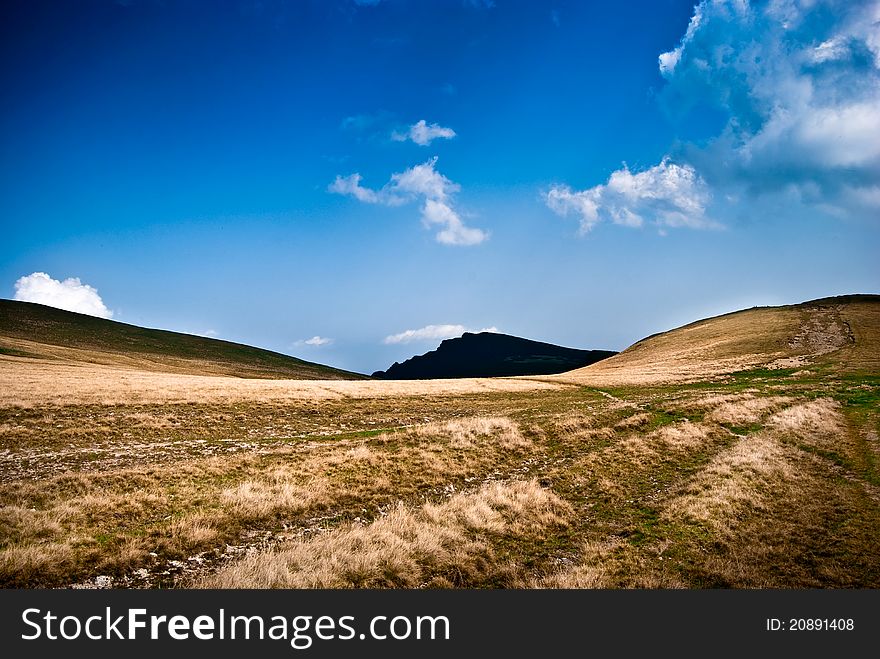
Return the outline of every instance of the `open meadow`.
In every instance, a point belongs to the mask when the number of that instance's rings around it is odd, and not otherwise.
[[[89,356],[40,351],[34,342],[0,334],[0,488],[0,585],[7,587],[436,588],[745,588],[880,587],[880,297],[852,296],[787,307],[753,309],[700,322],[643,340],[617,356],[573,372],[543,377],[422,381],[304,380],[245,378]]]

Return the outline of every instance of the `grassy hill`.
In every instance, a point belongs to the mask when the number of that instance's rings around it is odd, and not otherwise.
[[[144,328],[36,304],[2,299],[0,303],[0,355],[91,363],[127,367],[150,371],[233,376],[249,378],[298,379],[361,379],[365,376],[302,360],[278,353],[232,342],[169,331]]]
[[[57,358],[56,352],[162,365],[167,347],[155,346],[159,354],[120,352],[119,324],[96,320],[77,348],[37,342],[47,317],[0,321],[0,344],[8,351],[41,351],[52,360],[0,355],[0,587],[451,588],[880,588],[880,297],[852,296],[773,308],[756,308],[699,321],[640,341],[621,354],[575,371],[551,376],[458,380],[298,382],[144,372]],[[206,365],[187,351],[182,363]]]
[[[587,384],[643,384],[693,381],[751,369],[784,370],[830,369],[837,373],[880,373],[880,295],[852,295],[819,299],[799,304],[776,307],[757,307],[698,321],[639,341],[615,356],[592,365],[556,376],[563,380]]]

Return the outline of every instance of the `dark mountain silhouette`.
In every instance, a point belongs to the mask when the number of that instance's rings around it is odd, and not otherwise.
[[[444,340],[437,349],[420,356],[414,356],[401,364],[396,362],[387,370],[374,372],[372,377],[384,379],[428,379],[556,374],[591,364],[616,354],[612,351],[574,349],[498,333],[483,332],[479,333],[465,333],[458,338]]]

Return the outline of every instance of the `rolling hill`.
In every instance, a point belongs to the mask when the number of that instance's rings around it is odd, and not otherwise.
[[[700,321],[641,340],[619,355],[557,375],[434,380],[295,381],[209,376],[208,349],[228,370],[253,369],[252,348],[127,326],[28,305],[0,303],[0,499],[0,587],[228,588],[876,588],[880,585],[880,376],[880,295],[821,299],[799,305],[750,309]],[[445,345],[479,340],[472,335]]]
[[[702,320],[640,340],[615,356],[592,365],[555,376],[560,381],[601,386],[695,381],[740,371],[762,368],[770,370],[791,369],[800,370],[821,367],[840,373],[877,373],[880,369],[880,295],[850,295],[819,299],[799,304],[774,307],[757,307]]]
[[[127,367],[145,371],[276,379],[362,379],[366,376],[302,360],[286,355],[241,344],[169,331],[145,328],[32,303],[0,299],[0,355]]]
[[[413,357],[402,363],[395,362],[388,370],[374,372],[372,377],[399,380],[514,376],[554,374],[591,364],[616,354],[611,351],[573,349],[498,333],[483,332],[479,333],[465,333],[460,337],[442,341],[438,348],[423,355]]]

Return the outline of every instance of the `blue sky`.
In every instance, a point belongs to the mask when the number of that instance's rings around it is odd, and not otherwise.
[[[880,10],[877,2],[680,2],[669,0],[643,3],[423,1],[217,2],[129,0],[125,2],[5,2],[1,9],[4,105],[0,111],[0,296],[48,302],[140,325],[213,335],[367,373],[434,347],[444,335],[487,328],[575,347],[621,349],[643,336],[710,315],[760,304],[791,303],[833,294],[880,291]]]

